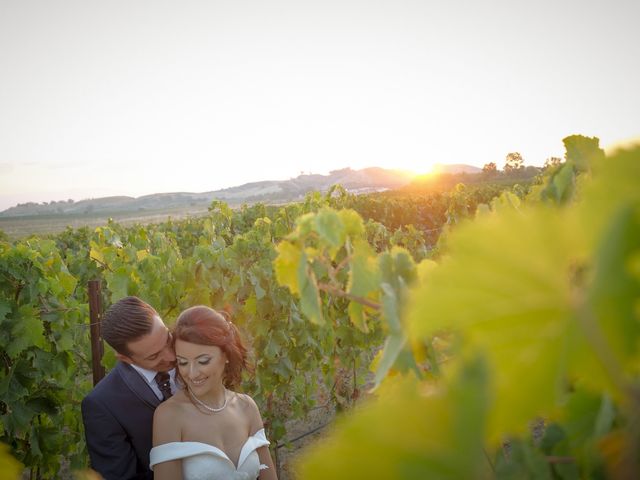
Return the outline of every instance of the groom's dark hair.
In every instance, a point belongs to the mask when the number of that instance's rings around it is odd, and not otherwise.
[[[148,304],[137,297],[133,296],[129,296],[122,299],[110,306],[103,316],[101,324],[101,333],[104,340],[117,352],[123,355],[130,355],[131,353],[128,348],[128,343],[134,341],[151,332],[154,316],[158,316],[156,310]]]

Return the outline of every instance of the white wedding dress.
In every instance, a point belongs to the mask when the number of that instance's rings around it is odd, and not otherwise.
[[[257,478],[261,469],[268,468],[265,464],[261,466],[256,449],[269,444],[263,428],[247,439],[241,450],[237,467],[222,450],[214,446],[199,442],[173,442],[155,446],[150,453],[150,469],[160,463],[175,460],[182,460],[183,476],[185,480],[253,480]]]

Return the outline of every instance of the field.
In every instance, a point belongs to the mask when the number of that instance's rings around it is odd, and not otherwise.
[[[207,211],[206,207],[179,208],[131,213],[109,212],[98,214],[28,216],[20,217],[0,217],[0,228],[9,238],[14,240],[32,235],[40,235],[57,234],[63,231],[68,227],[75,229],[86,226],[91,228],[107,224],[110,218],[114,221],[125,226],[137,223],[144,224],[165,222],[169,219],[176,220],[205,215]]]

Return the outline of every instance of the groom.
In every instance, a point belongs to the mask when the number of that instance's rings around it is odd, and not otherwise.
[[[171,344],[171,335],[158,314],[151,306],[136,297],[126,297],[113,304],[103,316],[101,328],[103,338],[115,351],[119,361],[116,366],[82,401],[82,413],[88,450],[92,468],[103,476],[105,480],[152,479],[153,475],[149,468],[149,454],[152,444],[152,422],[155,408],[175,391],[174,374],[175,356]]]

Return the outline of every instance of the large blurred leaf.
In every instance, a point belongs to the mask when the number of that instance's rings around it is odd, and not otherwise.
[[[496,478],[503,480],[519,480],[523,479],[552,480],[553,478],[550,466],[542,453],[536,450],[529,444],[519,440],[510,442],[509,447],[508,454],[499,453],[495,469]]]
[[[377,399],[359,408],[349,416],[338,421],[333,432],[302,458],[298,477],[310,480],[367,478],[376,479],[445,479],[488,478],[488,466],[482,448],[485,415],[488,407],[484,362],[476,360],[465,366],[453,379],[447,388],[421,383],[410,377],[395,377],[384,384]]]
[[[592,167],[593,179],[584,186],[583,199],[579,207],[581,215],[581,221],[584,225],[583,234],[592,248],[599,243],[601,234],[619,209],[640,204],[640,189],[639,185],[640,173],[640,145],[630,150],[620,150],[611,156],[594,162]]]
[[[594,279],[589,289],[589,306],[594,315],[584,321],[593,320],[597,329],[593,333],[599,342],[601,333],[604,333],[604,346],[615,365],[610,365],[611,369],[622,370],[636,377],[640,371],[640,366],[637,362],[640,358],[639,346],[640,338],[640,313],[637,308],[640,303],[640,278],[629,268],[633,258],[640,254],[640,204],[634,208],[625,206],[614,216],[608,229],[605,234],[596,253]]]
[[[628,150],[620,150],[611,156],[593,163],[593,180],[585,185],[583,191],[583,200],[579,206],[580,221],[585,242],[594,253],[594,280],[588,292],[587,304],[592,308],[593,316],[586,319],[597,327],[592,335],[598,340],[601,336],[605,339],[606,355],[610,357],[610,370],[637,375],[640,371],[640,276],[637,271],[637,263],[640,256],[640,189],[637,182],[640,177],[640,145]]]
[[[563,411],[562,424],[567,436],[568,451],[580,463],[585,467],[585,471],[591,470],[594,465],[602,462],[596,449],[596,442],[611,430],[615,417],[615,410],[608,395],[599,395],[579,388],[572,392]]]
[[[467,348],[481,350],[487,355],[491,370],[495,372],[496,404],[490,417],[489,434],[492,441],[499,441],[502,434],[526,431],[528,420],[543,413],[551,413],[561,396],[570,352],[585,345],[583,337],[578,333],[572,295],[574,265],[582,263],[578,239],[569,217],[555,210],[541,207],[536,209],[506,210],[499,214],[480,217],[475,222],[460,226],[449,238],[450,256],[438,267],[428,272],[426,281],[414,293],[409,318],[412,334],[424,339],[438,331],[450,329],[459,332]],[[590,375],[603,375],[594,367],[589,369]]]
[[[7,446],[4,444],[0,444],[0,472],[2,472],[2,479],[7,480],[18,480],[22,471],[22,465],[16,460],[12,457]]]
[[[484,351],[496,376],[496,406],[490,418],[490,438],[496,442],[504,432],[524,431],[528,419],[541,414],[552,414],[563,395],[563,385],[566,380],[581,378],[592,386],[619,394],[623,392],[615,371],[625,364],[638,364],[638,279],[632,266],[638,254],[638,208],[640,197],[637,181],[640,176],[640,152],[640,147],[632,152],[623,152],[610,159],[593,160],[594,184],[584,186],[582,206],[559,211],[541,205],[480,216],[475,222],[459,227],[448,239],[450,257],[430,273],[424,285],[416,290],[410,320],[412,332],[422,339],[443,329],[457,331],[467,347]],[[576,159],[582,149],[578,146],[573,154]],[[627,353],[626,359],[611,352]],[[595,327],[606,333],[603,339]]]

